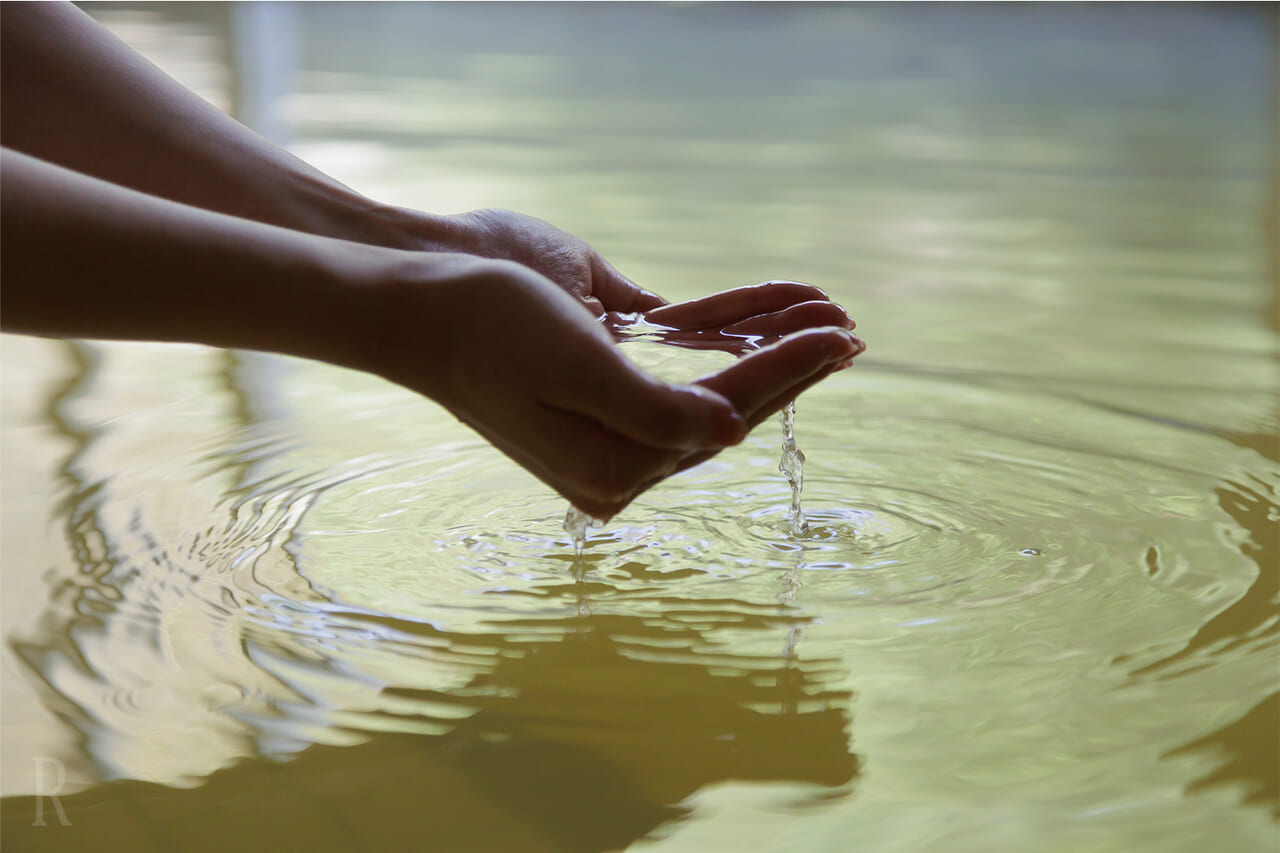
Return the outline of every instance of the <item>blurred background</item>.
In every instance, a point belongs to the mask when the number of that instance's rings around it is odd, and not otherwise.
[[[1280,265],[1277,254],[1277,16],[1275,4],[895,4],[80,3],[85,10],[187,87],[372,198],[444,213],[497,205],[541,217],[587,240],[637,283],[675,300],[776,277],[815,282],[848,308],[870,350],[798,402],[797,437],[807,456],[808,535],[789,535],[776,424],[762,425],[746,444],[646,495],[574,558],[559,524],[564,505],[440,410],[371,377],[267,354],[3,336],[3,781],[5,841],[27,850],[81,842],[146,848],[475,849],[1179,850],[1275,848],[1280,778],[1280,507]],[[684,377],[715,367],[719,355],[629,348],[650,369]],[[31,826],[55,760],[72,826]]]

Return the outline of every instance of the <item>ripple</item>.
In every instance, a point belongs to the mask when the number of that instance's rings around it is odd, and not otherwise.
[[[721,673],[765,673],[779,661],[840,660],[847,649],[892,647],[938,679],[958,666],[948,653],[983,661],[1012,659],[1010,673],[1027,673],[1027,664],[1095,657],[1094,672],[1123,661],[1116,678],[1177,653],[1186,631],[1240,594],[1240,576],[1222,572],[1240,537],[1206,491],[1188,488],[1206,467],[1220,472],[1233,461],[1178,453],[1176,465],[1134,450],[1163,443],[1210,440],[1147,421],[1091,411],[1071,413],[1092,428],[1103,418],[1109,443],[1059,442],[1044,428],[1045,411],[1013,391],[978,391],[919,379],[885,388],[874,378],[856,394],[838,384],[805,395],[796,420],[797,441],[808,456],[803,500],[808,527],[791,533],[791,491],[776,467],[782,439],[776,424],[763,425],[743,445],[658,486],[603,528],[589,530],[580,556],[562,526],[564,503],[485,444],[443,419],[419,425],[420,412],[394,395],[365,401],[383,416],[376,430],[302,439],[283,421],[243,428],[213,421],[193,457],[165,445],[148,455],[131,436],[124,463],[94,475],[92,453],[82,456],[67,525],[80,565],[61,575],[40,635],[25,639],[19,649],[79,731],[104,777],[129,776],[187,784],[250,753],[286,757],[314,743],[350,744],[384,731],[443,736],[483,709],[524,709],[512,681],[486,680],[505,663],[574,638],[593,637],[599,654]],[[575,657],[582,670],[563,673],[573,691],[590,693],[609,679]],[[797,665],[809,690],[820,693],[839,665]],[[341,420],[322,406],[341,395],[320,387],[310,404],[323,424]],[[1225,665],[1200,657],[1166,675],[1179,678]],[[966,409],[979,409],[1001,429],[970,429]],[[991,682],[1019,696],[1021,675],[999,672]],[[110,432],[89,442],[97,455],[114,459]],[[850,400],[880,399],[870,415],[852,409]],[[800,699],[772,697],[759,706],[802,707]],[[187,745],[192,729],[208,734],[196,750]],[[177,489],[141,487],[173,481]]]

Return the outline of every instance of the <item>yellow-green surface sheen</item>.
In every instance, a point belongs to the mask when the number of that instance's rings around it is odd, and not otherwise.
[[[11,850],[984,851],[1275,850],[1280,796],[1279,487],[1275,10],[1168,6],[308,4],[233,23],[238,5],[104,5],[89,11],[204,97],[248,117],[244,92],[271,93],[280,137],[302,156],[373,197],[441,212],[500,205],[540,216],[587,239],[637,282],[674,300],[779,276],[815,282],[851,311],[869,351],[798,401],[794,435],[804,455],[804,532],[793,536],[778,419],[768,419],[742,445],[658,486],[575,549],[562,526],[566,504],[434,404],[372,377],[302,360],[194,347],[2,338],[3,842]],[[624,350],[657,375],[689,380],[729,358],[631,341]],[[255,25],[291,49],[253,57]],[[44,797],[56,767],[67,827]]]

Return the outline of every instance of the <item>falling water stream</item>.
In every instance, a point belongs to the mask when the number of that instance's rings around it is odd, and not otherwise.
[[[794,400],[787,404],[779,414],[782,430],[782,451],[778,468],[789,484],[791,491],[791,501],[789,521],[792,536],[798,537],[804,534],[807,527],[801,505],[801,495],[803,487],[805,455],[797,445],[794,434],[796,409]]]

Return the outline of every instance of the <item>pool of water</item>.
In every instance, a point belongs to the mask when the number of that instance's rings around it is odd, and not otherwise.
[[[575,551],[562,525],[566,504],[429,401],[369,376],[296,359],[194,347],[3,338],[3,831],[14,849],[57,849],[76,840],[106,849],[773,850],[1272,850],[1278,841],[1280,661],[1277,410],[1280,344],[1275,228],[1275,12],[1172,7],[305,5],[233,22],[228,6],[91,6],[91,12],[189,86],[267,128],[304,157],[375,197],[444,212],[499,205],[541,216],[587,239],[636,280],[674,300],[779,276],[820,283],[855,316],[869,352],[796,402],[807,528],[793,533],[778,421],[766,421],[742,445],[650,491]],[[730,358],[631,341],[624,350],[658,375],[690,379]]]

